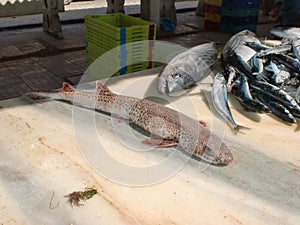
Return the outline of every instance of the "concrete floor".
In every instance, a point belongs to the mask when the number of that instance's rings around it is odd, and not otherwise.
[[[74,23],[76,24],[63,25],[64,40],[57,40],[42,31],[42,27],[22,29],[2,29],[0,36],[0,100],[17,97],[31,90],[46,90],[55,89],[61,87],[62,82],[66,81],[76,85],[87,68],[86,52],[85,27],[83,23]],[[163,33],[159,32],[157,39],[176,43],[184,46],[189,47],[208,42],[213,41],[223,44],[230,38],[230,34],[214,31],[205,31],[203,27],[204,18],[196,16],[194,12],[178,13],[178,25],[175,33]],[[261,16],[257,32],[258,37],[267,37],[269,29],[275,24],[268,22],[268,19]]]

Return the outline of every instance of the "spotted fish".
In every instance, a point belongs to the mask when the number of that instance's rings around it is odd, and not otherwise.
[[[64,83],[61,91],[38,91],[27,93],[26,96],[34,100],[52,99],[68,101],[75,105],[98,110],[104,112],[109,113],[130,121],[152,135],[162,139],[159,144],[156,139],[148,139],[144,142],[158,147],[173,146],[178,146],[186,153],[204,160],[213,164],[225,165],[233,160],[231,152],[227,145],[217,136],[209,131],[209,129],[202,125],[197,121],[181,113],[157,103],[144,99],[115,94],[111,91],[101,82],[97,80],[96,92],[84,91],[78,90],[74,88],[68,83]]]

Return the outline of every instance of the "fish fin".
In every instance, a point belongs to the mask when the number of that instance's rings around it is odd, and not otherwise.
[[[202,126],[207,127],[207,126],[206,122],[202,120],[198,120],[198,121]]]
[[[143,140],[142,143],[150,146],[159,147],[171,147],[179,145],[177,144],[179,143],[171,140],[161,139],[146,138],[148,139]]]
[[[234,127],[234,131],[237,132],[243,130],[250,130],[252,129],[245,126],[239,125],[238,125]]]
[[[97,80],[96,83],[96,91],[98,94],[105,95],[112,95],[114,94],[106,85],[101,82],[103,81]]]
[[[31,92],[27,93],[24,95],[34,101],[40,101],[51,100],[51,99],[50,97],[40,96],[42,95],[38,92]]]
[[[62,87],[62,91],[65,92],[73,92],[77,90],[73,87],[73,86],[66,82],[64,82]]]

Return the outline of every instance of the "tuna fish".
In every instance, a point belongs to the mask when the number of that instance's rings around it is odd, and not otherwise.
[[[260,44],[260,42],[254,33],[248,30],[244,30],[236,34],[229,39],[225,45],[222,51],[222,59],[224,63],[227,63],[231,60],[229,59],[235,55],[236,55],[240,56],[243,61],[248,62],[256,53],[257,52],[246,44],[249,43],[256,43]]]
[[[216,48],[214,43],[207,43],[192,48],[180,53],[172,59],[159,75],[158,84],[158,90],[161,94],[174,95],[179,95],[185,92],[185,90],[193,87],[199,82],[210,74],[212,69],[217,62],[218,58],[218,52]]]

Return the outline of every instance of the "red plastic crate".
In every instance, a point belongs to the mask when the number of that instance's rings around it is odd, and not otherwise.
[[[206,20],[204,22],[204,28],[208,30],[219,30],[220,28],[220,23],[216,22],[213,22]]]
[[[204,6],[204,12],[209,13],[217,14],[221,14],[221,10],[222,8],[220,6],[208,4],[205,3]]]

